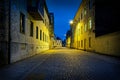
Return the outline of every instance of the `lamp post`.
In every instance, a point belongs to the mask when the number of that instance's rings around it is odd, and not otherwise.
[[[75,48],[73,46],[74,41],[73,38],[74,40],[73,33],[74,35],[73,31],[73,27],[74,21],[72,20],[70,20],[69,23],[71,27],[71,33],[70,46],[71,48]]]
[[[77,29],[77,26],[76,26],[78,22],[77,20],[72,21],[74,20],[70,20],[69,23],[71,27],[71,35],[72,33],[71,38],[71,43],[70,44],[73,48],[74,46],[73,47],[74,44],[74,39],[75,29]],[[78,45],[78,43],[78,42],[77,43],[76,45],[75,43],[76,48]],[[79,37],[77,36],[75,37],[77,38],[78,38]],[[76,35],[78,35],[78,31],[77,34]],[[78,41],[79,40],[78,39],[76,40]]]

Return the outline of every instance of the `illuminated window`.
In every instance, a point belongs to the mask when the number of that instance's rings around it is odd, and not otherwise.
[[[38,25],[36,28],[36,39],[38,39]]]
[[[42,30],[40,30],[40,40],[42,40]]]
[[[24,34],[25,34],[25,15],[22,13],[20,13],[20,32]]]
[[[92,26],[92,20],[90,18],[89,23],[89,27],[91,30]]]
[[[30,21],[30,36],[33,36],[33,23],[34,22]]]
[[[84,9],[84,16],[87,14],[86,7]]]
[[[88,14],[87,13],[87,6],[85,6],[84,11],[84,15]]]

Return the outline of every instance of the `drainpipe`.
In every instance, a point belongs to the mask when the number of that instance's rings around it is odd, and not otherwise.
[[[8,41],[8,64],[10,64],[11,60],[10,62],[11,54],[11,0],[9,0],[9,28]]]

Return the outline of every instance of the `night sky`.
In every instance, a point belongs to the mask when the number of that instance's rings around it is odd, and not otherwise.
[[[61,38],[63,41],[65,38],[64,34],[66,34],[67,30],[71,29],[70,28],[69,21],[73,19],[80,5],[81,1],[82,0],[46,0],[47,5],[49,12],[53,12],[54,14],[54,22],[55,20],[54,27],[54,31],[56,35],[57,36]]]

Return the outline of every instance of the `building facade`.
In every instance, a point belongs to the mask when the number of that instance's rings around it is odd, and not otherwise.
[[[58,48],[62,47],[62,40],[54,40],[54,48]]]
[[[68,30],[66,34],[66,47],[70,48],[71,38],[71,30]]]
[[[118,7],[118,3],[111,0],[107,1],[109,0],[103,1],[105,0],[82,0],[82,2],[77,12],[76,13],[75,18],[74,16],[73,24],[71,24],[71,29],[72,33],[71,38],[71,48],[74,48],[84,50],[97,52],[101,53],[106,54],[117,56],[120,56],[120,49],[119,51],[120,44],[118,42],[120,39],[120,24],[118,23],[119,19],[119,12],[117,11]],[[114,6],[112,6],[112,4],[117,4]]]
[[[1,64],[2,62],[6,64],[8,63],[12,63],[25,58],[28,57],[32,56],[33,55],[38,54],[42,51],[50,49],[49,48],[50,41],[49,28],[50,21],[49,20],[49,14],[47,6],[45,1],[43,0],[9,0],[4,0],[0,1],[0,3],[0,13],[4,14],[2,15],[0,15],[0,20],[2,21],[4,18],[4,22],[1,22],[0,28],[0,36],[4,36],[2,37],[4,38],[0,37],[0,45],[1,57],[3,57],[3,59],[1,60]],[[3,7],[1,7],[1,6],[5,6]],[[3,16],[7,15],[6,16],[6,17]],[[2,61],[5,60],[4,62]],[[3,34],[5,35],[2,35]]]
[[[50,41],[50,47],[49,45],[50,49],[54,48],[54,35],[55,37],[54,32],[54,13],[49,13],[50,23],[49,31]]]
[[[8,54],[10,50],[9,49],[8,47],[11,45],[9,45],[10,41],[10,37],[9,39],[10,35],[9,36],[10,31],[9,30],[10,22],[9,21],[10,19],[9,15],[10,17],[9,10],[10,4],[9,6],[9,1],[5,0],[1,0],[0,3],[0,66],[2,64],[9,63],[9,58],[10,60],[9,56],[11,55]]]
[[[95,37],[94,31],[95,27],[93,20],[94,22],[94,16],[93,18],[94,14],[93,15],[94,11],[94,5],[93,8],[90,9],[90,5],[89,0],[83,0],[74,18],[73,22],[74,23],[70,25],[72,26],[71,28],[72,34],[71,38],[72,36],[71,41],[71,47],[79,49],[87,50],[85,49],[89,50],[93,50],[92,45],[93,47],[93,43],[91,43],[95,41],[93,41]]]

